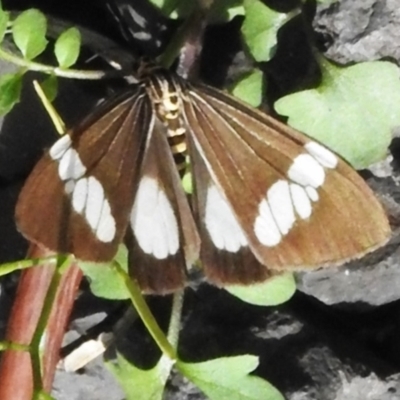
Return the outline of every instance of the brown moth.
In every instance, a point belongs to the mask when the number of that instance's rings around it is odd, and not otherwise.
[[[388,220],[382,207],[362,178],[341,158],[315,141],[221,91],[204,85],[190,83],[162,68],[154,68],[142,74],[140,81],[96,108],[89,117],[58,140],[42,158],[28,179],[19,197],[16,212],[18,228],[29,240],[60,253],[73,253],[77,259],[103,262],[112,259],[120,243],[124,241],[128,248],[130,272],[145,292],[163,294],[184,286],[187,268],[199,259],[208,279],[216,285],[249,284],[266,280],[274,271],[311,269],[343,263],[372,251],[386,242],[390,234]],[[181,162],[189,154],[194,190],[189,201],[182,188],[180,173],[186,168]]]

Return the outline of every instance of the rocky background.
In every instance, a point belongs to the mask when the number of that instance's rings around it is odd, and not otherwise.
[[[400,261],[399,239],[396,228],[400,197],[399,182],[399,141],[395,138],[387,161],[365,173],[366,178],[388,208],[394,223],[393,239],[386,247],[363,259],[338,268],[297,275],[298,291],[290,301],[277,307],[254,307],[239,301],[225,292],[203,284],[187,290],[180,350],[183,360],[200,361],[220,356],[250,353],[260,356],[260,365],[256,373],[271,382],[290,400],[400,400]],[[342,0],[329,5],[319,5],[313,24],[323,39],[328,57],[341,63],[347,63],[388,58],[396,63],[400,63],[400,0]],[[57,372],[53,394],[57,400],[123,400],[123,393],[105,367],[100,356],[76,373],[65,372],[61,369]],[[39,150],[54,139],[50,132],[32,146],[31,138],[29,150],[17,152],[18,162],[11,162],[10,151],[5,152],[0,163],[0,197],[5,210],[12,209],[19,188]],[[67,340],[72,340],[105,319],[104,330],[112,330],[110,315],[119,315],[122,305],[93,298],[84,287],[76,305]],[[143,336],[143,327],[137,322],[127,328],[124,336],[119,338],[118,346],[144,365],[149,366],[158,354]],[[1,237],[1,261],[22,258],[25,250],[24,242],[13,229],[12,214],[8,211],[0,214]],[[90,107],[103,89],[88,91],[72,84],[65,99],[65,109],[71,121],[78,120]],[[233,57],[238,41],[230,40],[232,33],[237,31],[240,21],[233,21],[228,26],[216,27],[209,35],[214,45],[205,48],[208,57],[226,47],[229,39],[231,55],[225,59],[240,63],[240,52]],[[46,121],[40,121],[40,111],[27,101],[27,110],[34,116],[33,127],[26,129],[20,117],[11,115],[4,121],[0,137],[0,143],[7,144],[7,149],[17,146],[7,134],[9,125],[19,125],[28,137],[38,126],[44,132],[50,129]],[[203,395],[193,386],[176,375],[169,381],[165,399],[204,399]],[[0,296],[0,328],[4,329],[15,286],[16,276],[2,280]],[[45,10],[66,18],[76,17],[80,6],[77,2],[69,2],[68,6],[58,3]],[[86,16],[94,29],[100,28],[103,9],[89,2],[93,7],[78,15],[83,18],[92,10],[94,14]],[[152,304],[156,313],[162,317],[168,310],[168,299],[153,299]],[[71,102],[76,102],[75,90],[81,97],[83,92],[88,93],[76,111],[71,110]],[[221,79],[218,66],[213,72],[205,72],[209,80],[217,82]],[[34,2],[12,1],[8,7],[40,6]],[[116,30],[110,21],[109,33],[115,34]],[[164,35],[174,28],[167,24]],[[106,354],[112,358],[112,350]],[[155,29],[161,25],[154,22]]]

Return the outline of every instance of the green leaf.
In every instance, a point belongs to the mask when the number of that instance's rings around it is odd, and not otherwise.
[[[231,92],[234,96],[239,98],[254,107],[258,107],[262,102],[263,86],[263,76],[262,72],[258,69],[254,69],[250,74],[248,74],[237,81],[231,89]]]
[[[19,102],[22,84],[22,78],[23,74],[20,72],[14,73],[6,74],[0,76],[0,115],[8,113],[12,109],[15,104]]]
[[[58,88],[58,80],[56,76],[54,75],[49,75],[40,84],[42,89],[46,96],[46,98],[50,101],[48,102],[53,102],[57,94]]]
[[[7,25],[9,21],[9,12],[4,11],[1,6],[1,2],[0,5],[0,43],[3,41],[4,37],[7,27]]]
[[[248,286],[234,285],[226,286],[223,288],[233,295],[248,303],[261,306],[274,306],[286,302],[292,297],[296,290],[296,284],[292,273],[283,273],[270,279],[265,282]]]
[[[45,16],[39,11],[35,9],[30,9],[20,14],[13,22],[12,29],[13,38],[15,43],[25,58],[32,60],[44,51],[48,42],[45,37],[47,28],[47,22]]]
[[[116,262],[127,272],[127,250],[125,246],[121,245],[113,261],[109,263],[100,263],[79,261],[79,266],[82,270],[85,276],[87,276],[90,280],[90,287],[93,294],[99,297],[116,300],[128,299],[130,296],[129,292],[126,287],[123,279],[114,266]]]
[[[322,60],[322,69],[323,77],[321,85],[315,89],[303,91],[281,98],[275,104],[275,108],[278,113],[289,117],[288,123],[293,127],[320,141],[328,147],[338,153],[357,169],[362,169],[384,158],[392,138],[391,130],[396,126],[400,125],[400,93],[399,68],[392,63],[378,61],[361,63],[348,67],[340,67]]]
[[[113,374],[123,389],[126,396],[126,400],[162,400],[165,384],[168,378],[174,362],[163,355],[156,366],[149,370],[142,370],[129,363],[121,354],[117,353],[117,364],[106,361],[106,365]]]
[[[76,63],[79,55],[81,42],[81,36],[79,31],[76,27],[71,27],[62,33],[58,38],[55,44],[55,54],[58,62],[61,68],[68,68]]]
[[[241,29],[244,40],[250,52],[256,61],[269,61],[274,55],[277,42],[277,33],[279,29],[289,18],[287,14],[277,12],[269,8],[261,0],[244,0],[245,14],[245,19]]]
[[[209,17],[211,22],[218,23],[231,21],[234,17],[239,16],[245,15],[245,9],[243,5],[243,0],[219,0],[213,2]]]
[[[185,363],[179,360],[176,364],[176,368],[186,377],[198,386],[206,395],[210,400],[219,400],[223,399],[236,400],[284,400],[284,398],[275,387],[266,381],[256,376],[247,375],[251,372],[258,366],[258,358],[250,355],[244,355],[242,356],[228,357],[216,359],[199,363]]]

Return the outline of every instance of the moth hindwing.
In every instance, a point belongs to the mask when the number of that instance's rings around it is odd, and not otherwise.
[[[123,240],[128,246],[130,271],[145,292],[166,293],[181,287],[185,281],[185,271],[199,258],[209,280],[218,285],[233,284],[249,284],[261,281],[281,270],[306,269],[339,264],[361,256],[384,244],[390,235],[390,229],[384,211],[370,189],[352,168],[338,156],[315,141],[214,88],[189,83],[170,73],[160,69],[144,75],[138,84],[107,101],[93,112],[87,119],[56,142],[37,165],[27,181],[19,197],[16,212],[18,227],[27,238],[52,250],[74,254],[78,259],[100,261],[110,260]],[[191,163],[194,192],[188,201],[180,183],[188,153]]]

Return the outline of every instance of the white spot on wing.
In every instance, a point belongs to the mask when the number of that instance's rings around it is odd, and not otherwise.
[[[315,202],[319,200],[319,195],[317,191],[317,190],[310,186],[307,186],[305,189],[308,196],[313,202]]]
[[[105,197],[104,189],[98,180],[94,177],[87,178],[82,178],[77,181],[70,180],[66,182],[66,188],[69,187],[69,194],[73,194],[71,200],[74,211],[83,216],[95,234],[98,240],[106,243],[110,242],[114,239],[116,232],[116,223],[111,213],[111,209],[108,201]]]
[[[67,133],[60,138],[60,139],[56,141],[50,149],[49,152],[50,157],[54,160],[59,160],[63,155],[71,146],[72,142],[70,137]]]
[[[247,245],[247,240],[239,224],[228,203],[214,184],[208,187],[205,210],[205,225],[208,232],[213,243],[218,249],[236,253],[240,248]]]
[[[309,186],[316,188],[322,185],[325,179],[325,172],[322,166],[315,158],[308,154],[299,154],[294,160],[288,171],[288,177],[294,182],[304,187]]]
[[[86,172],[86,168],[81,161],[78,153],[72,148],[68,148],[62,156],[59,162],[58,171],[60,179],[64,181],[72,179],[76,180],[83,176]]]
[[[65,182],[65,186],[64,189],[66,194],[71,195],[73,193],[75,186],[75,182],[74,180],[70,180]]]
[[[281,240],[282,236],[279,230],[266,199],[263,199],[259,205],[259,214],[256,219],[254,225],[254,231],[256,236],[261,243],[266,246],[271,247],[277,245]]]
[[[278,228],[280,232],[284,235],[286,235],[292,227],[295,222],[295,215],[289,188],[288,182],[284,180],[280,180],[271,186],[267,193],[267,197],[271,212]]]
[[[77,213],[81,214],[83,211],[85,207],[86,203],[88,186],[88,182],[87,178],[83,178],[79,180],[78,180],[74,186],[73,192],[72,195],[72,204],[73,208]]]
[[[310,217],[312,210],[312,206],[311,201],[306,192],[304,188],[299,185],[295,184],[290,184],[290,189],[293,203],[296,211],[299,216],[303,219]]]
[[[158,259],[164,259],[171,255],[176,254],[179,248],[179,229],[175,215],[171,205],[163,190],[155,179],[144,177],[141,181],[138,188],[133,208],[130,219],[132,229],[140,247],[147,254],[151,254]]]
[[[89,177],[87,185],[87,195],[85,211],[85,217],[87,221],[93,230],[95,230],[100,222],[100,218],[104,200],[104,191],[101,185],[97,179],[93,177]]]
[[[332,152],[318,143],[311,141],[304,146],[309,153],[323,166],[331,169],[336,167],[338,162],[337,156]]]
[[[111,209],[108,201],[104,198],[102,210],[100,215],[100,219],[98,225],[96,229],[96,235],[99,240],[103,242],[110,242],[114,239],[116,232],[116,226],[115,221],[111,214]]]

